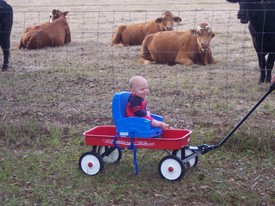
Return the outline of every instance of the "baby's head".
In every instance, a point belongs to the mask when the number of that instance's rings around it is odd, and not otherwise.
[[[146,79],[140,76],[133,76],[130,80],[129,82],[130,90],[133,94],[139,97],[144,98],[148,95],[149,90],[148,89],[148,84]]]

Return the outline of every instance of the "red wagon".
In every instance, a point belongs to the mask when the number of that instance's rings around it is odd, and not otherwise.
[[[116,137],[116,126],[97,126],[85,132],[84,133],[86,145],[93,146],[92,151],[84,153],[80,158],[79,162],[79,166],[83,172],[89,175],[95,175],[102,171],[105,162],[112,163],[118,162],[121,158],[122,153],[120,148],[129,148],[133,142],[136,148],[154,149],[172,151],[159,162],[159,172],[162,177],[171,180],[176,180],[182,177],[187,164],[193,168],[198,162],[198,156],[194,157],[186,162],[181,161],[194,152],[191,148],[189,148],[191,130],[173,129],[163,130],[162,136],[155,138],[134,138],[132,143],[130,137]]]
[[[163,133],[158,137],[149,138],[131,137],[126,136],[126,137],[117,136],[116,127],[114,126],[101,126],[95,127],[85,132],[84,133],[86,145],[92,146],[92,150],[81,155],[79,162],[79,167],[85,174],[93,176],[102,171],[104,166],[104,162],[110,163],[114,163],[120,160],[122,154],[121,149],[127,147],[134,150],[134,161],[135,159],[135,152],[136,148],[156,149],[168,151],[168,155],[161,159],[158,166],[158,170],[161,177],[172,181],[177,180],[182,178],[184,174],[185,168],[197,166],[198,160],[198,156],[208,153],[208,152],[218,148],[224,144],[228,139],[242,124],[275,88],[275,81],[263,96],[255,105],[238,123],[220,142],[214,145],[209,145],[205,144],[198,146],[189,146],[191,130],[171,129],[163,130]],[[135,161],[136,171],[137,175],[137,165]]]

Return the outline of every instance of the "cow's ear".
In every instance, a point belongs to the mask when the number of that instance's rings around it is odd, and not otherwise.
[[[190,31],[192,35],[197,35],[197,31],[193,29],[190,30]]]
[[[174,17],[173,20],[174,18],[174,22],[178,23],[182,21],[183,20],[179,17]]]
[[[62,15],[66,16],[67,16],[67,15],[69,11],[66,11],[62,13],[64,14]]]
[[[157,23],[160,23],[164,20],[162,18],[158,18],[154,21]]]

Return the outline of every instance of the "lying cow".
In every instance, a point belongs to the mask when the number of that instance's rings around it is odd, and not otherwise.
[[[116,29],[112,37],[112,41],[111,46],[115,45],[116,44],[120,44],[124,46],[127,45],[141,45],[146,35],[151,34],[153,34],[162,31],[169,31],[173,30],[173,28],[174,22],[178,23],[182,21],[183,20],[179,17],[175,17],[170,11],[165,11],[160,18],[146,22],[127,25],[122,25],[116,28]]]
[[[64,12],[62,12],[58,10],[53,10],[52,13],[51,20],[48,22],[32,27],[28,27],[25,31],[21,38],[19,43],[18,48],[35,49],[40,49],[46,47],[50,47],[63,46],[63,45],[71,42],[71,38],[70,29],[66,19],[66,15],[68,14],[68,11]]]
[[[3,57],[4,59],[2,67],[2,71],[6,71],[8,69],[10,52],[10,36],[13,23],[13,10],[11,6],[4,1],[0,0],[0,45],[2,49],[3,53]]]
[[[141,63],[147,64],[154,63],[166,64],[171,65],[178,64],[189,65],[196,64],[200,65],[215,64],[216,62],[212,55],[210,46],[210,42],[215,35],[212,31],[210,27],[207,23],[202,23],[198,25],[197,30],[191,30],[182,32],[170,31],[161,32],[154,34],[148,35],[144,40],[142,44],[141,51]]]

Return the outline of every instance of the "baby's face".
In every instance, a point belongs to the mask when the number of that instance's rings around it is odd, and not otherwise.
[[[147,81],[145,80],[141,80],[137,82],[136,82],[133,88],[132,92],[137,96],[141,98],[146,98],[144,97],[148,96],[149,91]]]

